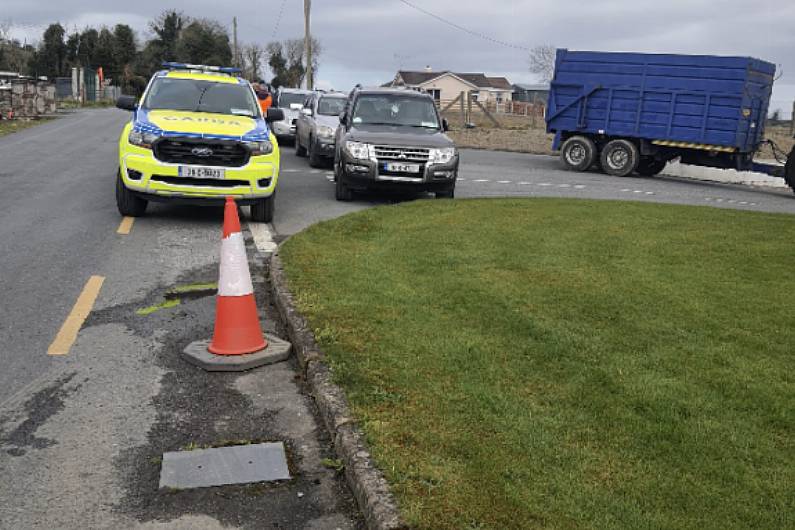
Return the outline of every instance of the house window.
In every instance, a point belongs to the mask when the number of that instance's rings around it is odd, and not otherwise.
[[[480,97],[479,91],[471,91],[470,94],[472,101],[479,101],[479,95]]]
[[[441,90],[439,89],[426,89],[426,92],[432,96],[435,101],[440,101],[441,97]]]
[[[503,103],[503,94],[501,93],[497,93],[496,96],[496,102],[499,104]]]

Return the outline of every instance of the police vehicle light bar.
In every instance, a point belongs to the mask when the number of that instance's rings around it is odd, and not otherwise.
[[[230,75],[243,73],[241,69],[236,67],[226,67],[202,65],[190,64],[174,62],[163,62],[162,66],[171,70],[189,70],[207,72],[216,72]]]

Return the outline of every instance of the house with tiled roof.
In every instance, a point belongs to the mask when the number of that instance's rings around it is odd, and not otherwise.
[[[422,71],[398,71],[394,79],[384,86],[397,87],[404,87],[425,91],[432,95],[436,101],[443,102],[451,101],[458,97],[462,92],[469,92],[472,98],[484,103],[505,103],[512,100],[513,86],[505,77],[491,77],[481,73],[463,73],[448,71],[435,72],[429,67]]]

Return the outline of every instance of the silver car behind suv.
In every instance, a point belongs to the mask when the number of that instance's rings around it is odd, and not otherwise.
[[[339,125],[339,115],[344,110],[347,103],[347,95],[340,93],[318,93],[313,94],[307,98],[297,123],[295,146],[297,156],[308,156],[310,166],[318,167],[334,158],[335,151],[335,138],[336,130]]]
[[[272,129],[278,140],[283,141],[292,141],[295,139],[296,127],[296,122],[307,98],[312,92],[307,90],[288,88],[282,88],[278,90],[273,106],[282,109],[285,115],[284,120],[272,123]]]

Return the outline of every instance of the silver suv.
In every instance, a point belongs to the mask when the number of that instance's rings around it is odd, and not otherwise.
[[[273,106],[283,109],[285,116],[283,120],[272,123],[272,129],[278,140],[283,141],[292,141],[295,139],[296,127],[296,122],[306,99],[312,92],[307,90],[288,88],[280,88],[276,96]]]
[[[295,146],[297,156],[308,156],[310,166],[318,167],[334,158],[335,151],[335,138],[336,130],[339,125],[339,116],[345,108],[348,100],[347,95],[340,93],[313,93],[306,100],[297,123]]]

